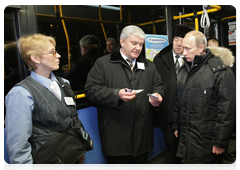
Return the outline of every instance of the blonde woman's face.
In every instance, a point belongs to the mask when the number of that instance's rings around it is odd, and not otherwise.
[[[56,52],[55,47],[51,42],[48,42],[44,45],[46,45],[45,51],[43,51],[43,52],[40,58],[39,57],[40,63],[38,67],[38,69],[40,69],[44,71],[48,71],[53,72],[51,71],[58,70],[59,68],[60,61],[59,59],[61,56]]]

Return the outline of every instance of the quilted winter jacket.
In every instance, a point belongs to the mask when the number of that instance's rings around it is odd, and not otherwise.
[[[178,76],[181,78],[178,78],[177,96],[176,100],[174,118],[174,129],[178,128],[180,140],[177,155],[178,157],[183,158],[183,163],[214,163],[220,157],[212,153],[212,149],[213,145],[222,148],[226,148],[236,121],[236,84],[233,72],[229,67],[232,67],[234,60],[232,54],[228,49],[220,47],[212,47],[206,50],[206,54],[199,56],[195,56],[193,68],[190,68],[191,63],[185,62],[185,64],[180,70]]]

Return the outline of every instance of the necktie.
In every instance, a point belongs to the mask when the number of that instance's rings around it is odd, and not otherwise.
[[[178,60],[178,58],[181,56],[176,55],[178,56],[174,56],[176,57],[175,68],[176,70],[176,74],[178,74],[178,70],[180,66],[180,64]]]
[[[130,66],[130,67],[133,73],[133,69],[132,68],[133,66],[132,62],[134,62],[130,59],[125,59],[129,62]]]
[[[51,81],[51,85],[50,85],[49,89],[55,96],[59,98],[60,101],[61,99],[61,93],[58,83],[55,81]]]

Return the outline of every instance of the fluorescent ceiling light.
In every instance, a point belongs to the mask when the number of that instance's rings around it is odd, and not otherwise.
[[[101,5],[101,8],[113,10],[118,10],[119,12],[120,8],[119,7],[109,6],[105,5]],[[85,5],[88,6],[95,7],[99,8],[99,5]]]

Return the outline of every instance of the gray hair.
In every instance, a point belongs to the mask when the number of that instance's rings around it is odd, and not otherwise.
[[[69,66],[70,65],[66,64],[62,66],[62,71],[64,71],[64,68],[69,68]]]
[[[93,35],[86,35],[80,39],[79,43],[80,45],[91,46],[95,46],[99,48],[100,48],[101,44],[100,41],[97,36]]]
[[[106,42],[111,41],[113,41],[111,42],[115,45],[117,45],[117,42],[115,38],[111,38],[111,37],[107,39]]]
[[[129,36],[129,35],[133,34],[139,37],[140,38],[145,40],[146,36],[142,29],[139,27],[134,25],[131,25],[124,27],[121,33],[120,38],[123,38],[125,41]]]

